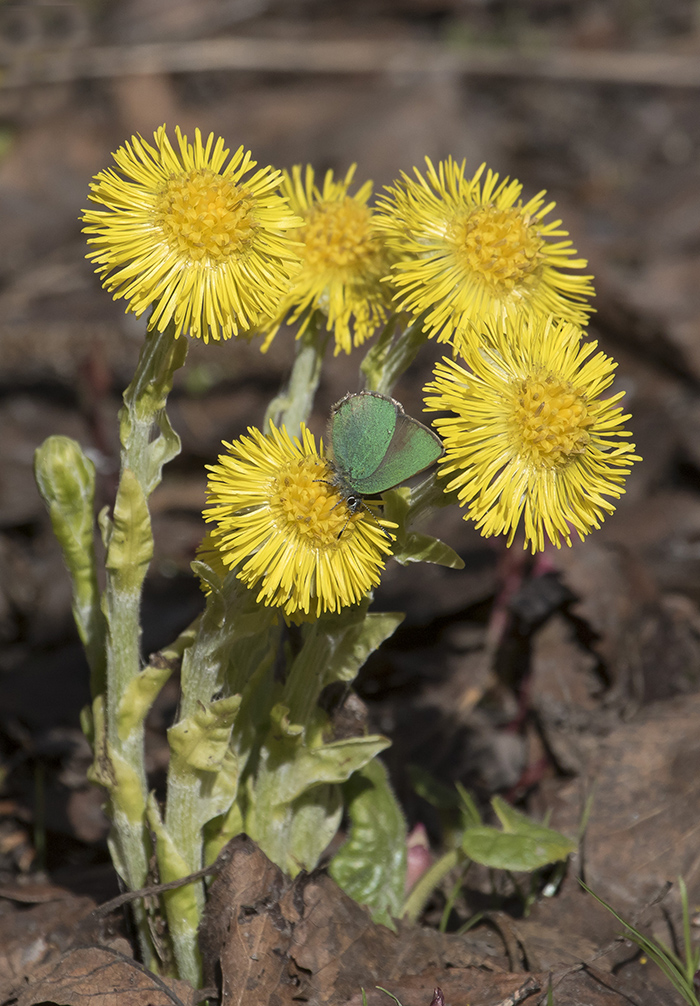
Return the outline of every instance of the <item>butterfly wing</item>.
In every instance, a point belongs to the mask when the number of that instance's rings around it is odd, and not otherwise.
[[[335,462],[341,476],[360,494],[367,495],[378,493],[401,483],[434,463],[443,453],[441,441],[432,431],[406,414],[398,401],[374,392],[363,392],[358,394],[345,396],[332,410],[329,438]]]
[[[361,486],[380,465],[391,443],[395,431],[397,411],[392,399],[373,393],[364,392],[359,394],[347,395],[333,407],[329,429],[329,439],[334,462],[340,473],[354,489],[361,493],[365,491]]]
[[[443,455],[443,446],[438,436],[425,426],[406,414],[399,405],[392,440],[379,465],[372,474],[365,478],[361,485],[355,484],[355,488],[363,494],[372,494],[381,492],[398,485],[427,468]]]

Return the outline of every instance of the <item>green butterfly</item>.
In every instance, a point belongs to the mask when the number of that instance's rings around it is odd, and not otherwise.
[[[370,391],[348,394],[332,407],[328,436],[335,474],[334,483],[341,492],[351,513],[357,513],[364,505],[361,496],[377,494],[400,484],[433,464],[443,453],[442,443],[438,436],[425,426],[406,414],[401,404],[392,398]]]

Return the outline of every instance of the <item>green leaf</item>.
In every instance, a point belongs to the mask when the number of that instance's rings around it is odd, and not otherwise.
[[[690,1006],[698,1006],[699,1001],[695,991],[693,967],[696,962],[688,957],[683,961],[661,941],[647,937],[621,916],[606,902],[596,894],[579,878],[579,882],[585,891],[610,912],[617,921],[625,927],[626,931],[625,935],[638,946],[662,971],[669,981]],[[688,924],[687,901],[683,902],[683,918],[684,928]],[[686,944],[686,951],[690,948]]]
[[[139,774],[106,738],[100,752],[96,750],[96,758],[88,772],[88,777],[91,781],[105,788],[110,795],[118,794],[118,810],[133,826],[143,826],[144,795]],[[93,714],[97,706],[93,705]]]
[[[192,562],[192,569],[209,587],[205,609],[200,619],[192,643],[183,654],[181,673],[182,702],[180,711],[184,717],[190,716],[198,703],[206,704],[223,689],[228,695],[240,694],[262,658],[270,651],[276,649],[278,634],[276,612],[256,602],[255,592],[250,590],[233,574],[229,573],[223,582],[209,566],[201,562]]]
[[[406,537],[404,545],[393,553],[393,558],[402,565],[407,565],[412,562],[427,562],[455,569],[463,569],[465,564],[461,557],[448,545],[440,540],[429,535],[418,533],[409,533]]]
[[[164,662],[158,665],[149,664],[135,677],[129,681],[120,698],[117,716],[118,733],[121,739],[125,740],[144,720],[155,699],[172,673],[173,668]]]
[[[309,790],[323,783],[344,783],[356,772],[392,743],[387,738],[380,735],[353,737],[312,748],[305,747],[302,736],[290,733],[282,738],[273,728],[264,745],[262,756],[269,753],[264,763],[268,772],[268,781],[263,808],[267,803],[271,806],[289,804]]]
[[[234,695],[205,704],[201,703],[198,709],[191,717],[181,720],[167,731],[168,741],[174,758],[182,761],[195,770],[206,772],[216,772],[220,768],[228,749],[233,724],[241,704],[241,695]]]
[[[493,797],[492,806],[503,826],[503,832],[488,826],[469,827],[465,831],[462,838],[462,850],[470,858],[486,867],[523,872],[529,872],[551,863],[563,860],[576,849],[576,843],[559,833],[532,821],[498,797]]]
[[[241,770],[240,760],[236,753],[229,749],[225,753],[217,773],[208,772],[204,778],[205,782],[199,796],[197,813],[203,828],[214,818],[229,812],[237,796]]]
[[[341,613],[322,617],[304,629],[304,644],[289,669],[282,700],[289,710],[291,719],[296,723],[309,724],[315,712],[318,698],[324,687],[336,681],[351,682],[372,652],[393,633],[405,616],[397,613],[367,613],[368,600],[359,605],[345,609]]]
[[[89,780],[97,785],[106,786],[102,778],[106,765],[106,729],[105,716],[106,696],[102,693],[95,696],[90,707],[84,708],[81,714],[81,726],[94,752],[94,759],[86,774]]]
[[[283,686],[271,682],[263,692],[258,688],[253,696],[244,685],[244,711],[240,714],[241,732],[249,731],[249,724],[258,724],[255,740],[260,749],[254,771],[248,778],[245,795],[244,828],[274,862],[295,874],[301,868],[311,869],[337,829],[343,805],[337,788],[390,744],[384,736],[356,737],[324,744],[329,731],[328,717],[318,711],[317,699],[324,686],[336,681],[351,682],[370,653],[393,632],[403,616],[395,614],[367,614],[367,602],[322,618],[302,628],[303,646],[291,663]],[[260,663],[261,672],[270,660]]]
[[[128,469],[123,469],[115,502],[105,564],[115,579],[115,589],[119,591],[139,592],[153,553],[153,542],[149,511],[142,489],[135,475]]]
[[[471,795],[459,781],[455,781],[455,786],[459,799],[460,810],[463,823],[463,828],[474,826],[480,826],[482,822],[481,816],[475,801]]]
[[[160,433],[149,445],[149,460],[151,465],[150,484],[154,489],[162,479],[162,468],[170,461],[179,455],[181,448],[181,439],[173,428],[167,413],[164,407],[156,416],[156,422]]]
[[[191,981],[198,982],[201,971],[201,963],[197,942],[197,934],[204,896],[202,879],[197,880],[162,893],[168,921],[169,936],[173,943],[180,972]],[[147,814],[148,824],[155,837],[155,848],[160,881],[166,883],[178,880],[191,872],[187,862],[179,852],[162,820],[155,797],[152,793],[148,798]]]
[[[393,918],[399,917],[403,903],[406,872],[406,822],[389,783],[385,767],[376,758],[353,775],[343,788],[350,821],[349,837],[329,865],[331,876],[356,902],[369,906],[374,921],[395,929]]]
[[[398,525],[394,532],[396,539],[393,552],[393,558],[402,565],[423,561],[458,569],[464,568],[464,561],[451,547],[431,535],[410,531],[411,523],[443,502],[441,489],[437,485],[433,475],[413,490],[407,487],[400,487],[383,493],[384,517]]]
[[[279,647],[279,627],[276,623],[265,632],[261,629],[258,637],[238,640],[230,653],[229,672],[226,676],[226,688],[229,693],[242,695],[242,702],[231,744],[244,765],[253,748],[258,746],[269,727],[270,710],[275,704],[281,690],[281,683],[275,681],[275,668]]]
[[[207,833],[207,841],[220,830],[226,818],[230,815],[238,795],[241,770],[240,760],[234,751],[227,749],[217,769],[197,771],[188,765],[189,773],[185,780],[188,784],[176,791],[170,790],[166,807],[166,815],[171,834],[176,830],[185,840],[180,843],[183,850],[195,857],[200,855],[203,838],[203,831],[214,819],[218,819],[218,825],[213,825]],[[179,819],[180,814],[187,814],[186,833]],[[222,846],[232,835],[227,835],[211,859],[215,859]],[[170,800],[181,800],[180,810],[172,813],[175,803]],[[239,827],[234,834],[243,829]]]
[[[302,869],[309,871],[315,868],[321,856],[337,832],[341,822],[343,810],[343,803],[340,785],[323,785],[306,792],[289,806],[288,869],[292,869],[295,874]]]
[[[110,515],[110,507],[106,505],[99,510],[97,517],[97,522],[102,543],[105,549],[107,549],[112,531],[112,521]]]
[[[174,372],[184,364],[187,353],[188,339],[174,339],[172,331],[159,332],[154,329],[147,333],[139,358],[134,378],[123,394],[124,405],[120,411],[120,438],[123,446],[122,467],[130,467],[142,487],[143,495],[147,498],[161,480],[163,465],[180,452],[180,439],[173,429],[164,410],[172,387]],[[154,438],[152,432],[155,423],[159,434]]]
[[[323,785],[315,786],[290,803],[273,805],[266,802],[269,782],[275,783],[263,771],[255,782],[249,777],[244,799],[237,802],[246,808],[242,829],[256,841],[269,858],[293,877],[303,870],[310,871],[317,866],[319,857],[337,832],[342,816],[342,799],[339,785]]]
[[[335,647],[326,666],[324,681],[324,685],[337,681],[349,683],[353,681],[368,658],[380,645],[394,633],[406,616],[398,611],[385,613],[368,613],[358,625],[350,626],[340,637],[335,639]],[[322,620],[318,630],[325,631]]]
[[[270,711],[271,733],[273,737],[283,738],[292,738],[296,741],[302,739],[304,731],[304,727],[302,724],[294,723],[290,720],[289,709],[281,702],[276,704]]]
[[[244,816],[240,799],[229,801],[229,808],[213,818],[206,824],[203,830],[204,846],[204,861],[207,865],[213,863],[227,842],[239,834],[244,830]]]
[[[386,994],[396,1002],[398,1006],[402,1006],[399,999],[392,993],[380,986],[375,986],[378,990],[383,992]]]
[[[286,707],[279,705],[273,711],[273,724],[263,741],[256,776],[248,780],[247,807],[245,830],[261,847],[269,858],[294,876],[302,868],[309,870],[315,867],[318,857],[339,827],[342,804],[336,785],[346,782],[352,773],[362,768],[391,743],[382,736],[357,737],[309,748],[305,731],[296,732],[297,725],[289,722]],[[305,852],[299,836],[300,830],[310,836],[313,825],[320,830],[317,837]],[[302,819],[297,827],[295,820],[297,813],[302,813]]]

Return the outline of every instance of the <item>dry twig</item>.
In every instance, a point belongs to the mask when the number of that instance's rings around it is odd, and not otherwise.
[[[224,37],[183,42],[145,44],[129,46],[97,46],[25,53],[6,66],[3,84],[5,88],[70,81],[79,79],[210,71],[249,71],[342,74],[457,74],[467,76],[525,78],[560,81],[699,88],[700,84],[700,59],[697,54],[555,49],[533,56],[511,49],[449,49],[437,43],[390,43],[367,40],[340,40]]]

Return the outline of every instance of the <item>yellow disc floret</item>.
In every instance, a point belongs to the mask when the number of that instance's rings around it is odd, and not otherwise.
[[[450,224],[446,232],[446,242],[453,245],[455,258],[462,262],[464,270],[479,275],[492,292],[498,294],[505,290],[511,290],[523,283],[536,271],[547,255],[543,250],[545,242],[532,218],[520,209],[501,209],[490,205],[481,207],[468,214],[459,213]]]
[[[584,452],[590,441],[590,436],[587,429],[593,421],[588,412],[585,395],[575,390],[570,382],[562,381],[552,374],[527,376],[512,387],[513,398],[511,423],[514,443],[518,443],[518,453],[536,467],[561,467],[569,460]]]
[[[291,461],[270,485],[270,516],[277,530],[283,534],[296,535],[310,547],[335,548],[339,547],[341,537],[353,534],[355,524],[362,514],[351,514],[342,496],[332,483],[333,473],[326,461],[310,456]]]
[[[302,258],[308,268],[318,270],[334,270],[346,280],[352,278],[352,273],[373,260],[381,251],[381,243],[371,228],[371,210],[365,205],[347,196],[339,202],[322,201],[310,209],[307,222],[299,236],[304,245]]]
[[[172,175],[154,202],[154,225],[172,250],[197,262],[208,260],[219,262],[233,254],[242,254],[249,246],[253,237],[255,226],[252,195],[245,187],[209,170],[203,169],[180,175]]]

